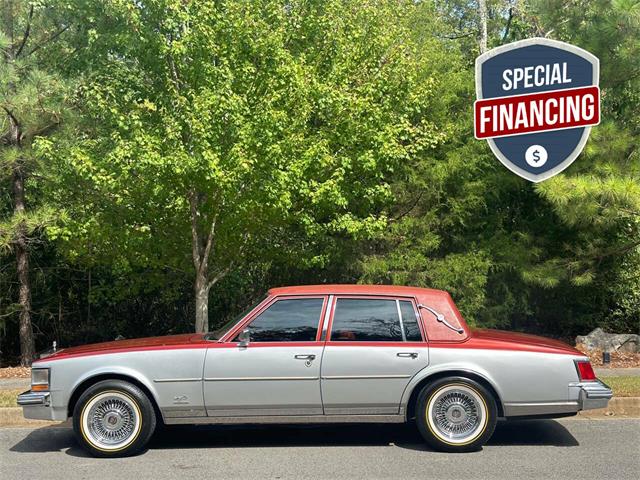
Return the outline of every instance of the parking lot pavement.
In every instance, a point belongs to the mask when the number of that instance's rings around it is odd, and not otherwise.
[[[70,428],[46,427],[37,429],[17,428],[0,429],[0,473],[4,480],[32,478],[61,479],[123,479],[246,478],[299,479],[308,478],[481,479],[636,479],[640,468],[640,419],[584,420],[565,419],[500,423],[492,440],[482,451],[469,454],[446,454],[433,452],[424,445],[412,426],[384,425],[222,427],[182,427],[168,428],[154,438],[148,451],[137,457],[107,460],[90,458],[76,445]]]

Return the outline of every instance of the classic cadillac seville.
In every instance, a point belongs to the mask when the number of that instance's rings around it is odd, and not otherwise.
[[[93,455],[105,457],[131,455],[142,450],[158,425],[180,424],[414,422],[426,442],[439,451],[461,452],[479,449],[492,435],[498,419],[574,416],[580,410],[605,407],[613,392],[595,376],[587,356],[561,342],[531,335],[469,328],[447,292],[413,287],[352,285],[325,285],[274,288],[256,305],[217,332],[118,341],[61,349],[33,363],[31,390],[17,397],[26,418],[64,421],[71,417],[78,442]]]

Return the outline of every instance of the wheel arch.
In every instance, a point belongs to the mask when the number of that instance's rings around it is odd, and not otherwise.
[[[125,381],[134,385],[141,389],[149,399],[153,407],[158,422],[163,422],[163,418],[156,398],[154,394],[150,388],[131,374],[119,372],[100,372],[86,377],[75,386],[69,400],[67,407],[67,418],[73,417],[73,412],[80,397],[87,389],[99,382],[106,380],[118,380]]]
[[[494,398],[498,411],[498,417],[504,417],[504,410],[501,398],[493,384],[484,376],[474,371],[463,369],[453,369],[435,372],[426,376],[417,382],[413,387],[407,402],[406,415],[407,420],[414,418],[417,399],[419,392],[427,385],[443,378],[450,377],[464,377],[477,382],[487,389]]]

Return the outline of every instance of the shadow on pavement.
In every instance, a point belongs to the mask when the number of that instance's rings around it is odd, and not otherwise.
[[[33,430],[24,438],[10,448],[10,452],[29,453],[36,453],[61,452],[65,451],[65,453],[76,456],[89,457],[89,454],[80,448],[76,442],[71,428],[64,426],[49,426]]]
[[[511,421],[499,422],[494,435],[487,445],[532,445],[566,447],[578,446],[579,442],[575,438],[567,429],[564,425],[553,420],[523,420],[521,421]]]
[[[413,425],[381,425],[304,425],[222,426],[178,426],[166,427],[157,432],[150,442],[149,449],[154,450],[189,448],[261,448],[291,446],[301,447],[310,446],[344,447],[355,446],[394,446],[413,450],[430,451]],[[492,438],[488,443],[489,446],[523,445],[569,447],[580,445],[573,435],[561,424],[552,420],[530,420],[526,421],[499,422]],[[16,452],[28,452],[33,453],[63,451],[69,455],[84,457],[89,456],[76,444],[71,428],[47,427],[34,430],[9,450]]]

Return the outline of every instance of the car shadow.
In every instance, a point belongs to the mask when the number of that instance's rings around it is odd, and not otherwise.
[[[151,441],[150,448],[155,449],[194,447],[228,448],[298,446],[396,446],[402,448],[430,451],[414,425],[396,424],[335,424],[333,425],[273,425],[251,426],[175,426],[166,428]],[[486,445],[522,445],[567,447],[576,446],[580,444],[566,427],[556,420],[499,421],[494,434]]]
[[[572,447],[579,446],[579,442],[575,438],[564,425],[554,420],[548,419],[543,420],[531,420],[507,421],[499,422],[494,434],[487,445],[518,445],[541,446]]]
[[[365,446],[396,446],[400,448],[423,451],[432,451],[424,442],[414,426],[401,424],[336,424],[330,425],[314,425],[200,426],[171,426],[160,429],[153,437],[148,447],[152,450],[191,448],[249,448],[325,446],[334,447]],[[565,426],[553,420],[528,420],[522,421],[499,422],[488,446],[526,445],[566,447],[579,446],[578,442]],[[77,445],[71,428],[45,427],[30,432],[26,437],[9,449],[13,452],[39,453],[61,451],[71,456],[88,457],[87,453]]]
[[[185,425],[165,427],[156,433],[149,444],[149,449],[156,450],[183,448],[245,448],[325,446],[331,447],[352,446],[395,446],[412,450],[432,451],[423,441],[416,429],[410,425],[385,425],[355,424],[348,425],[251,425],[215,426],[211,425],[193,426]],[[524,421],[499,422],[488,446],[511,445],[526,445],[568,447],[579,446],[578,441],[563,425],[553,420],[528,420]],[[10,448],[11,452],[30,453],[40,453],[60,451],[72,456],[85,457],[89,456],[76,442],[71,429],[63,426],[50,426],[31,431],[27,436]]]
[[[80,456],[89,456],[89,454],[84,452],[76,442],[71,427],[64,423],[62,424],[48,426],[32,430],[30,433],[9,449],[11,452],[26,453],[38,453],[65,452],[69,454]]]

